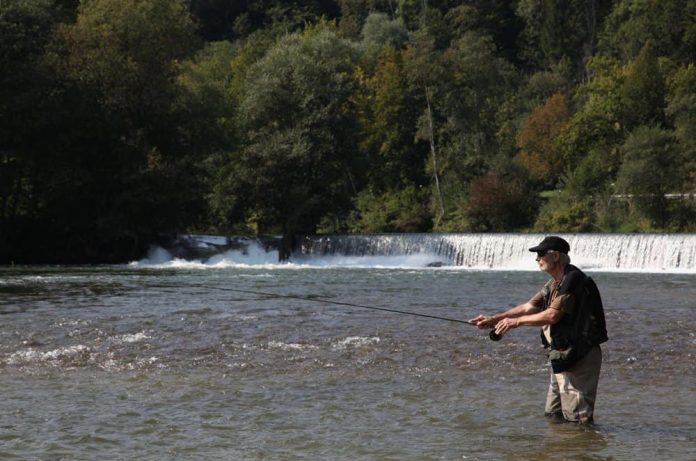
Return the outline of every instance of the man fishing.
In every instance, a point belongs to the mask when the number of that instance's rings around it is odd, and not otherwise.
[[[568,241],[556,236],[548,236],[538,245],[528,250],[537,253],[536,260],[541,270],[547,272],[552,278],[527,302],[493,316],[480,315],[469,321],[480,328],[494,328],[494,335],[501,336],[511,329],[521,326],[542,326],[542,342],[549,350],[552,370],[544,414],[555,419],[584,423],[592,423],[597,389],[602,359],[600,344],[607,340],[605,321],[601,299],[594,281],[570,263]]]

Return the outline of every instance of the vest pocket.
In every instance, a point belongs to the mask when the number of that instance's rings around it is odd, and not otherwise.
[[[549,357],[554,373],[560,373],[567,370],[575,364],[578,358],[577,355],[577,349],[571,346],[570,347],[560,350],[553,349],[549,351]]]

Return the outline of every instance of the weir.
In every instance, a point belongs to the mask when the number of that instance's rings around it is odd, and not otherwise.
[[[315,267],[385,267],[406,268],[431,266],[483,270],[539,270],[529,249],[543,239],[544,234],[494,233],[444,234],[380,234],[358,235],[340,234],[295,236],[292,246],[280,248],[291,240],[278,237],[234,237],[203,235],[182,235],[152,247],[146,258],[132,264],[144,266],[160,265],[175,266],[187,266],[194,265],[219,267],[268,265],[273,266],[297,265]],[[571,244],[571,262],[582,269],[623,272],[641,272],[696,273],[696,234],[559,234]]]
[[[308,261],[313,259],[339,256],[362,257],[426,255],[432,258],[430,265],[467,267],[477,269],[530,269],[535,267],[528,249],[543,239],[544,234],[374,234],[370,235],[317,235],[298,238],[291,260],[296,261]],[[558,234],[570,242],[572,262],[588,269],[625,271],[686,272],[696,272],[696,234]]]

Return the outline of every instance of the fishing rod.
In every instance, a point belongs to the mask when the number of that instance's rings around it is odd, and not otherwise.
[[[474,322],[465,320],[426,314],[381,307],[370,306],[346,302],[329,300],[325,298],[294,295],[288,295],[275,293],[220,287],[215,287],[196,285],[201,288],[249,294],[260,296],[274,297],[316,302],[344,306],[359,308],[408,315],[470,325],[477,326]],[[499,341],[503,335],[496,334],[494,329],[489,332],[489,338],[494,341]]]

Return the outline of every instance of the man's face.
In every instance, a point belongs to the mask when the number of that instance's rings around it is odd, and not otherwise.
[[[540,270],[547,272],[547,273],[554,269],[557,263],[555,259],[554,260],[554,255],[555,251],[551,250],[546,251],[538,251],[537,254],[536,260],[539,266]]]

